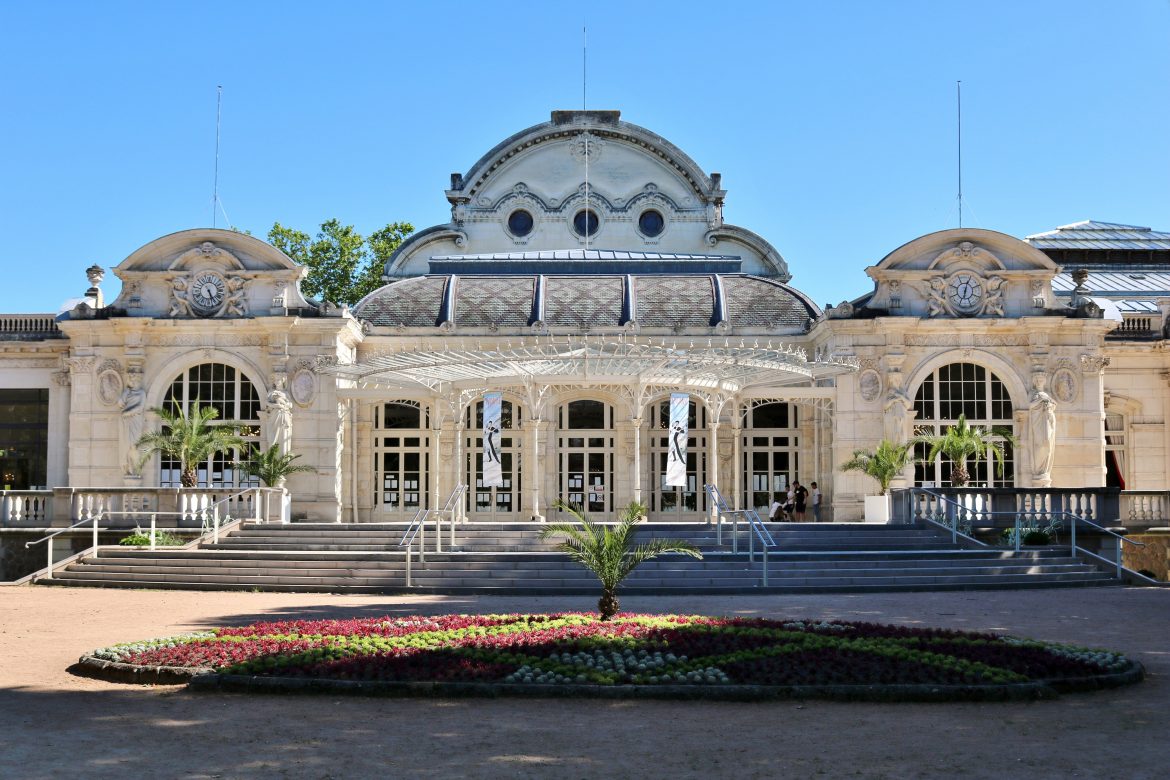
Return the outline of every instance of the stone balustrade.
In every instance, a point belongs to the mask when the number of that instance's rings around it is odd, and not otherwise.
[[[216,502],[231,499],[218,507],[220,518],[256,517],[273,522],[287,521],[287,494],[270,498],[263,490],[259,496],[261,505],[256,508],[257,492],[253,490],[238,495],[240,488],[135,488],[115,487],[67,488],[32,491],[0,491],[0,527],[15,528],[65,527],[100,514],[102,528],[132,528],[149,523],[152,514],[156,515],[157,527],[201,528]]]

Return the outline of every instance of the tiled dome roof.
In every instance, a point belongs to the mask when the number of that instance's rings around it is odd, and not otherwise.
[[[802,332],[822,312],[802,293],[775,280],[741,274],[634,275],[447,275],[411,277],[382,287],[358,303],[353,314],[372,325],[382,327],[438,327],[448,323],[461,328],[520,329],[539,323],[554,329],[616,329],[633,322],[645,328],[706,329],[725,323],[729,327]]]

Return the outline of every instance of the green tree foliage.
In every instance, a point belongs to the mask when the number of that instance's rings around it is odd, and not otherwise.
[[[390,256],[414,229],[410,223],[400,222],[391,223],[364,238],[352,225],[343,225],[335,218],[322,223],[315,238],[304,232],[275,223],[268,234],[268,241],[298,263],[311,269],[300,289],[307,297],[327,300],[337,304],[354,304],[383,284],[381,279],[384,265]]]
[[[880,495],[886,495],[892,480],[900,475],[912,461],[912,444],[898,444],[883,439],[874,451],[855,450],[852,458],[840,466],[841,471],[860,471],[878,482]]]
[[[282,453],[279,445],[275,444],[266,449],[253,452],[250,458],[237,464],[246,474],[259,478],[267,487],[281,487],[288,476],[297,473],[303,473],[312,472],[317,470],[308,465],[295,463],[301,456],[300,454]]]
[[[940,453],[952,462],[951,483],[953,487],[965,487],[970,477],[966,462],[971,458],[990,458],[995,462],[997,474],[1002,475],[1005,453],[1001,441],[1016,447],[1018,443],[1011,430],[1001,427],[985,427],[968,424],[964,415],[960,415],[957,422],[945,429],[943,435],[922,437],[916,440],[929,445],[930,450],[926,460],[932,462]]]
[[[247,447],[246,442],[240,438],[234,426],[214,425],[212,421],[218,416],[218,411],[212,406],[201,406],[196,398],[192,403],[194,411],[189,414],[181,407],[176,411],[166,408],[151,408],[151,412],[161,418],[163,426],[160,431],[145,434],[134,445],[143,452],[143,463],[153,453],[158,452],[180,462],[181,480],[182,487],[197,487],[197,466],[216,453]]]
[[[559,501],[556,506],[572,515],[577,522],[552,524],[545,527],[540,534],[540,538],[564,537],[557,547],[575,561],[593,572],[601,582],[603,592],[598,604],[601,621],[607,620],[617,613],[619,606],[616,590],[619,584],[641,563],[665,553],[679,553],[702,559],[702,553],[687,541],[667,539],[652,539],[643,544],[634,545],[633,538],[635,529],[646,507],[633,503],[623,512],[621,522],[611,528],[592,521],[583,513]]]

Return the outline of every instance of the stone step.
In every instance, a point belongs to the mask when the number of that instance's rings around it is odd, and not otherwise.
[[[246,590],[257,589],[299,592],[347,592],[476,593],[524,593],[596,595],[596,582],[586,585],[572,583],[557,587],[550,584],[516,586],[505,581],[466,580],[461,584],[444,581],[434,583],[416,579],[414,588],[406,589],[401,581],[368,580],[327,583],[311,578],[273,578],[271,582],[240,581],[231,579],[147,578],[119,579],[71,575],[44,582],[55,585],[85,585],[103,587],[205,589],[212,590]],[[714,585],[698,585],[690,581],[668,589],[670,593],[821,592],[857,592],[915,590],[951,590],[1044,587],[1085,587],[1118,584],[1104,573],[1093,575],[1032,575],[973,577],[870,580],[832,583],[803,581],[796,579],[771,579],[768,588],[761,587],[757,577],[753,583]],[[661,594],[664,586],[632,584],[621,589],[621,595]]]
[[[290,556],[259,558],[239,555],[199,554],[179,556],[119,554],[87,559],[71,566],[181,567],[228,567],[262,569],[275,567],[320,569],[324,570],[350,568],[404,569],[405,558],[388,556],[360,559],[344,557],[303,559]],[[1032,557],[1003,557],[969,556],[894,559],[856,556],[837,560],[787,559],[768,558],[770,567],[779,570],[803,570],[832,572],[851,569],[919,570],[929,568],[953,570],[979,568],[1012,567],[1031,569],[1058,566],[1085,566],[1079,560],[1066,556]],[[425,562],[413,561],[413,567],[465,571],[498,570],[506,571],[555,568],[585,570],[563,556],[511,556],[489,561],[477,556],[429,556]],[[651,571],[682,568],[691,571],[718,570],[761,565],[759,557],[753,564],[742,555],[696,560],[679,556],[664,557],[643,563],[637,571]]]
[[[271,568],[231,567],[204,569],[196,567],[130,567],[123,564],[72,564],[60,573],[87,578],[134,572],[136,577],[151,579],[172,577],[197,578],[212,577],[249,578],[258,582],[281,577],[340,580],[367,578],[388,579],[403,576],[403,570],[386,568],[352,569],[307,569],[299,567],[275,567]],[[797,571],[769,568],[770,576],[777,579],[826,580],[948,579],[1002,575],[1007,576],[1034,575],[1038,576],[1093,575],[1102,573],[1084,564],[1048,567],[995,567],[955,570],[944,567],[909,571],[859,568],[828,571],[820,570]],[[487,569],[483,570],[414,568],[413,576],[454,582],[466,580],[508,580],[528,583],[548,580],[593,581],[593,574],[581,568],[541,567],[528,569]],[[631,582],[676,582],[683,585],[688,581],[715,578],[754,578],[762,575],[760,567],[726,567],[722,569],[699,570],[677,567],[652,571],[639,569],[631,575]]]

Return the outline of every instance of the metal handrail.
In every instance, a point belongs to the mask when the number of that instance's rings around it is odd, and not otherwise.
[[[777,547],[775,540],[755,509],[731,510],[715,485],[705,484],[704,487],[718,514],[717,544],[722,546],[722,521],[724,514],[732,519],[732,554],[738,554],[738,527],[740,515],[748,523],[749,562],[755,562],[755,541],[758,537],[760,542],[762,566],[762,587],[768,587],[768,549]]]
[[[915,488],[910,491],[911,500],[916,493],[930,495],[941,502],[958,507],[960,511],[985,517],[1006,516],[1013,516],[1013,545],[1016,552],[1021,550],[1021,519],[1030,515],[1034,517],[1042,514],[1049,519],[1067,519],[1070,532],[1070,554],[1075,557],[1080,553],[1101,561],[1116,569],[1118,579],[1123,579],[1123,574],[1146,583],[1161,586],[1166,584],[1146,576],[1123,565],[1122,544],[1126,543],[1139,547],[1146,547],[1145,543],[1130,539],[1081,516],[1064,510],[1041,512],[1033,510],[1023,510],[1014,512],[994,511],[977,511],[927,489]],[[1083,523],[1115,539],[1115,559],[1112,561],[1077,544],[1077,523]],[[963,537],[985,547],[990,546],[957,530],[957,522],[950,526],[938,522],[929,514],[923,514],[924,519],[952,532],[952,538]]]
[[[454,552],[455,540],[455,523],[461,497],[468,488],[467,484],[459,483],[452,490],[442,509],[431,510],[424,507],[419,508],[408,525],[398,545],[399,548],[405,548],[405,586],[412,587],[412,570],[413,548],[416,537],[419,541],[419,562],[425,564],[425,527],[427,517],[433,513],[435,517],[435,553],[442,553],[442,519],[444,514],[449,515],[450,531],[450,549]]]
[[[958,537],[960,536],[983,547],[988,547],[989,545],[967,534],[958,531],[958,525],[957,518],[951,518],[956,521],[949,525],[939,522],[930,514],[923,514],[924,519],[952,533],[952,544],[958,544]],[[909,494],[911,501],[915,494],[930,495],[942,503],[954,506],[961,512],[969,514],[976,514],[976,511],[942,495],[923,488],[912,488]],[[1014,514],[990,512],[979,512],[983,515],[1008,514]]]
[[[34,581],[41,575],[46,579],[52,579],[53,570],[88,555],[99,557],[99,522],[107,516],[120,515],[151,515],[151,550],[155,549],[156,521],[158,515],[182,517],[192,514],[200,515],[203,521],[202,534],[180,549],[191,549],[204,541],[208,535],[212,535],[213,543],[218,543],[219,532],[242,521],[242,517],[233,519],[226,514],[227,524],[220,524],[218,507],[222,504],[253,492],[257,494],[253,509],[256,514],[260,511],[260,492],[284,492],[284,488],[251,487],[238,491],[193,512],[150,512],[143,510],[115,511],[99,510],[71,525],[25,544],[26,549],[47,541],[47,566],[20,579],[18,583]],[[60,561],[54,562],[53,549],[53,540],[61,534],[87,524],[93,523],[92,546]],[[208,512],[212,515],[213,522],[210,531],[207,526]]]

